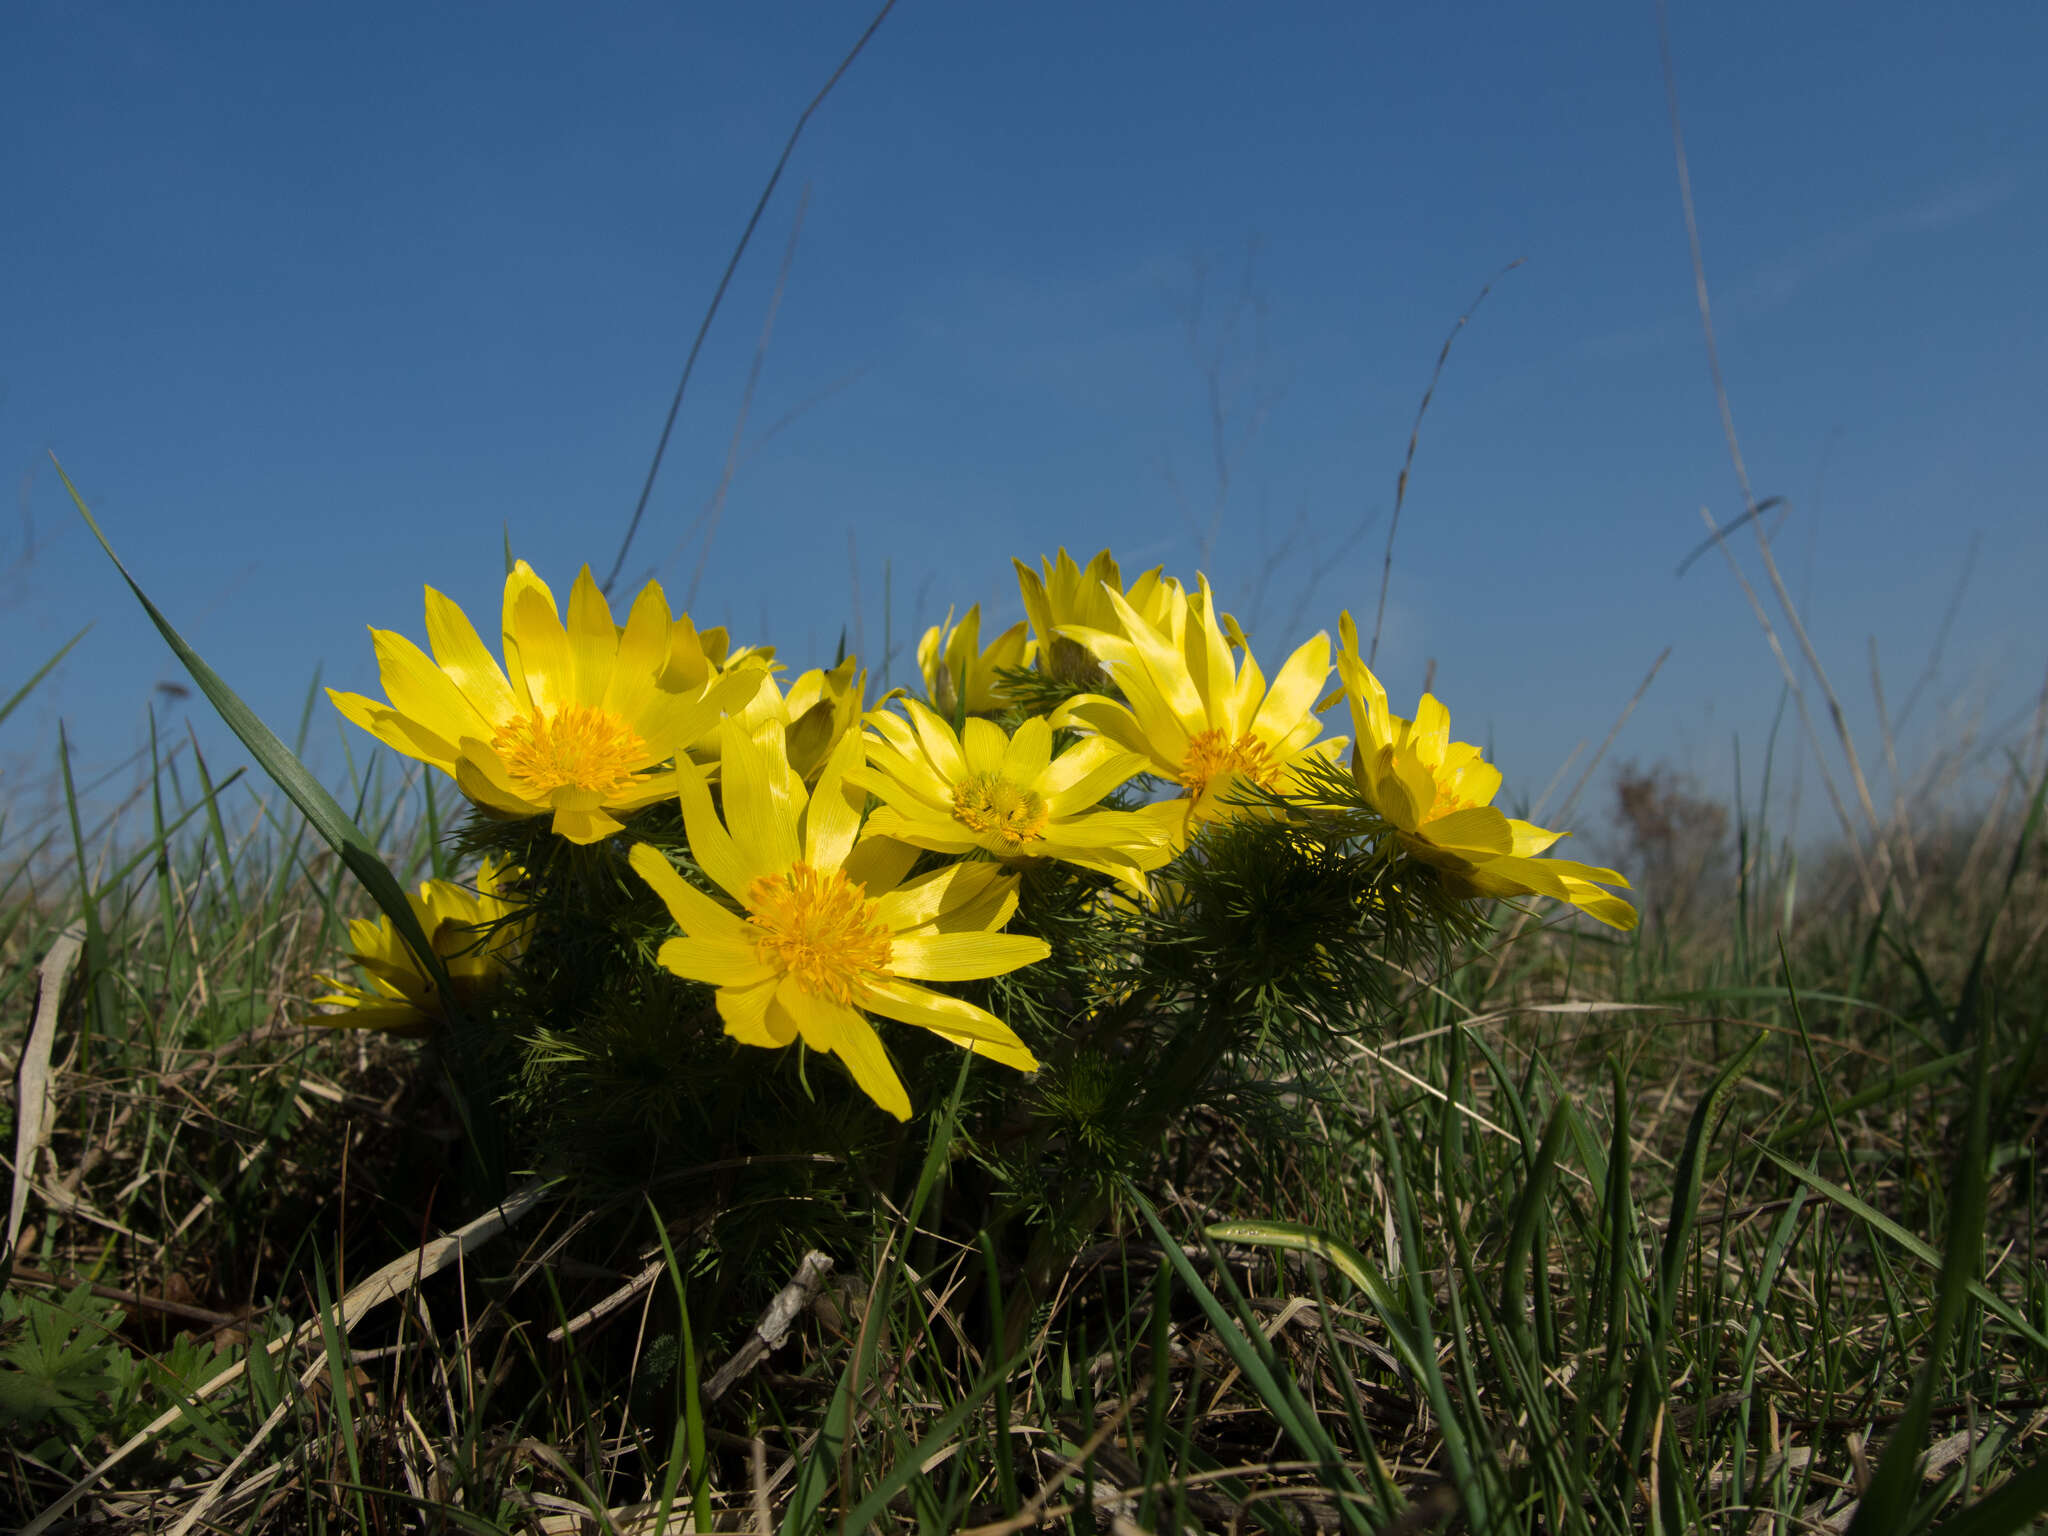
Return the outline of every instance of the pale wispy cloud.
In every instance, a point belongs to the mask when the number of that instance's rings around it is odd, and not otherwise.
[[[1807,241],[1712,289],[1717,311],[1731,315],[1764,313],[1785,303],[1810,284],[1863,261],[1887,243],[1904,236],[1939,234],[1964,226],[2015,200],[2023,189],[2023,177],[2010,167],[1998,167],[1959,177],[1919,199],[1890,207]],[[1696,320],[1688,291],[1684,305],[1659,319],[1622,327],[1584,339],[1575,349],[1580,355],[1603,360],[1620,360],[1651,352],[1676,339],[1693,337]],[[1708,228],[1709,279],[1714,277],[1712,229]]]
[[[1916,201],[1886,209],[1860,221],[1818,237],[1753,271],[1730,288],[1723,301],[1733,310],[1763,312],[1783,303],[1808,285],[1844,267],[1866,260],[1882,246],[1903,235],[1944,233],[1984,216],[2018,196],[2022,179],[2011,169],[2001,168],[1959,179]]]

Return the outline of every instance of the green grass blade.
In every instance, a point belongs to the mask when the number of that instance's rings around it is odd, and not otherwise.
[[[848,1536],[873,1530],[891,1501],[914,1480],[922,1476],[924,1464],[951,1440],[970,1414],[994,1391],[996,1382],[1006,1376],[1013,1363],[1009,1358],[996,1361],[961,1399],[934,1420],[931,1429],[877,1481],[842,1522],[841,1529]]]
[[[4,723],[11,714],[85,636],[92,627],[88,624],[62,646],[23,684],[0,707],[0,723]]]
[[[2017,837],[1999,892],[1984,920],[1983,928],[1955,1010],[1949,1021],[1950,1047],[1958,1049],[1981,1044],[1982,1018],[1984,1007],[1985,968],[1993,935],[2009,901],[2014,886],[2024,866],[2026,853],[2043,815],[2044,797],[2048,797],[2048,775],[2044,775],[2031,796],[2028,814]]]
[[[1601,1286],[1604,1361],[1596,1390],[1582,1396],[1573,1420],[1573,1445],[1583,1447],[1591,1414],[1597,1410],[1604,1424],[1614,1422],[1627,1358],[1629,1298],[1640,1289],[1642,1277],[1632,1258],[1637,1252],[1635,1211],[1632,1181],[1634,1147],[1626,1073],[1620,1059],[1607,1058],[1613,1093],[1611,1135],[1603,1197],[1605,1255]]]
[[[1347,1529],[1363,1533],[1369,1529],[1358,1501],[1365,1497],[1362,1487],[1313,1413],[1302,1413],[1297,1395],[1286,1390],[1253,1338],[1249,1337],[1194,1268],[1149,1201],[1133,1185],[1126,1185],[1126,1194],[1150,1228],[1180,1282],[1195,1299],[1244,1378],[1306,1458],[1318,1462],[1333,1481],[1339,1517]]]
[[[83,519],[153,623],[219,714],[319,834],[360,881],[433,980],[451,1016],[457,1011],[450,980],[418,923],[402,888],[361,830],[303,763],[185,641],[125,568],[74,485],[58,463],[58,473]]]
[[[192,748],[195,768],[198,773],[211,836],[219,865],[221,883],[235,927],[241,929],[246,918],[234,864],[234,856],[219,809],[219,796],[232,780],[232,775],[217,788],[214,784],[196,735],[188,720],[188,738]]]
[[[2024,1468],[1979,1501],[1949,1518],[1936,1528],[1936,1536],[2017,1536],[2035,1529],[2044,1515],[2048,1515],[2048,1457]]]
[[[679,1310],[683,1416],[677,1430],[678,1445],[672,1446],[670,1465],[663,1478],[658,1525],[665,1529],[677,1482],[678,1449],[686,1455],[690,1476],[690,1494],[695,1529],[710,1531],[709,1466],[698,1365],[683,1273],[659,1210],[649,1196],[647,1201]]]
[[[1655,1408],[1663,1402],[1668,1387],[1662,1380],[1664,1351],[1698,1211],[1704,1160],[1710,1134],[1724,1098],[1768,1037],[1760,1029],[1735,1058],[1719,1071],[1694,1109],[1674,1175],[1673,1203],[1661,1256],[1649,1337],[1638,1358],[1623,1429],[1621,1475],[1633,1481],[1655,1418]]]
[[[861,1382],[871,1377],[885,1327],[883,1320],[891,1298],[895,1269],[886,1255],[877,1275],[850,1358],[836,1386],[811,1454],[799,1470],[796,1487],[779,1528],[782,1536],[792,1536],[809,1529],[823,1503],[825,1494],[851,1431],[854,1401]],[[934,1118],[933,1134],[904,1221],[904,1243],[913,1235],[930,1195],[947,1166],[972,1055],[963,1055],[954,1090],[944,1110]]]
[[[172,888],[171,864],[162,787],[162,768],[157,720],[153,706],[148,710],[150,763],[150,798],[153,836],[150,843],[153,888],[156,896],[157,920],[161,931],[158,961],[167,989],[177,967],[176,941],[178,925],[177,907]],[[158,1020],[153,1012],[150,1017],[153,1050]]]
[[[1841,1186],[1797,1164],[1771,1148],[1759,1145],[1758,1150],[1794,1177],[1858,1217],[1870,1228],[1883,1234],[1925,1264],[1937,1270],[1944,1269],[1945,1259],[1928,1243]],[[1974,1278],[1967,1282],[1968,1294],[2036,1348],[2048,1352],[2048,1336],[2028,1321],[2025,1313]]]
[[[1925,1345],[1925,1355],[1903,1414],[1890,1435],[1849,1529],[1849,1536],[1878,1536],[1896,1528],[1896,1517],[1913,1497],[1935,1396],[1955,1332],[1972,1297],[1981,1260],[1988,1209],[1989,1162],[1990,1040],[1978,1043],[1969,1119],[1955,1168],[1946,1253],[1939,1278],[1933,1325]]]
[[[59,761],[79,886],[79,898],[85,933],[83,960],[83,984],[88,1002],[85,1018],[81,1024],[76,1052],[80,1070],[91,1069],[94,1040],[111,1034],[113,1010],[110,999],[106,938],[80,823],[77,796],[73,779],[67,733],[59,721]]]
[[[1772,1127],[1760,1140],[1769,1145],[1798,1140],[1814,1130],[1828,1124],[1831,1118],[1850,1115],[1873,1104],[1883,1102],[1932,1080],[1945,1078],[1969,1060],[1970,1052],[1965,1050],[1932,1059],[1887,1077],[1799,1119]],[[1725,1167],[1733,1154],[1724,1154],[1710,1164],[1710,1172]],[[1813,993],[1801,993],[1801,1000],[1812,1001]]]
[[[1392,1307],[1395,1299],[1387,1281],[1357,1251],[1305,1224],[1267,1220],[1232,1220],[1204,1227],[1204,1236],[1219,1242],[1231,1242],[1310,1254],[1335,1268],[1377,1303]]]
[[[1005,1371],[997,1381],[994,1389],[996,1474],[1002,1514],[1006,1517],[1015,1514],[1019,1506],[1012,1432],[1012,1407],[1009,1376]],[[1007,1310],[996,1250],[990,1233],[985,1227],[978,1235],[984,1264],[985,1280],[991,1323],[992,1352],[1002,1351],[1005,1340]]]
[[[1304,1253],[1325,1261],[1351,1281],[1368,1300],[1389,1329],[1391,1348],[1418,1381],[1423,1376],[1423,1366],[1411,1327],[1392,1285],[1365,1257],[1347,1245],[1311,1227],[1297,1223],[1266,1220],[1235,1220],[1210,1225],[1203,1230],[1208,1239]]]
[[[352,1483],[356,1485],[355,1498],[359,1529],[368,1529],[362,1490],[363,1476],[359,1443],[349,1379],[349,1346],[337,1323],[339,1308],[333,1304],[322,1263],[317,1252],[314,1256],[316,1292],[316,1311],[328,1373],[331,1407],[341,1431]]]
[[[1380,1138],[1402,1250],[1399,1272],[1409,1296],[1407,1311],[1418,1342],[1422,1371],[1418,1380],[1436,1417],[1453,1484],[1462,1503],[1464,1516],[1476,1529],[1488,1529],[1494,1505],[1440,1367],[1429,1306],[1430,1292],[1415,1195],[1408,1181],[1397,1128],[1384,1102],[1377,1106]]]
[[[1502,1260],[1501,1315],[1511,1328],[1522,1330],[1531,1326],[1525,1312],[1526,1275],[1524,1267],[1529,1261],[1568,1128],[1567,1101],[1559,1101],[1548,1122],[1516,1208]]]

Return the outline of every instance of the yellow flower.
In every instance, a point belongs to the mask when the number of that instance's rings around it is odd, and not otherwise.
[[[1021,620],[982,649],[979,645],[980,610],[977,603],[955,627],[950,609],[945,623],[925,631],[916,653],[929,698],[940,714],[951,719],[964,707],[965,714],[988,714],[1000,710],[1005,702],[997,695],[998,669],[1020,669],[1030,666],[1038,647],[1027,638],[1027,625]]]
[[[492,992],[522,943],[524,923],[515,917],[521,907],[500,893],[518,872],[486,858],[473,889],[431,879],[406,899],[449,977],[459,1005],[471,1002]],[[386,915],[373,920],[357,919],[350,921],[351,960],[368,976],[368,988],[327,976],[317,978],[336,990],[313,1000],[344,1011],[316,1016],[313,1021],[336,1027],[372,1029],[415,1034],[446,1018],[436,987]]]
[[[856,734],[864,699],[865,674],[851,656],[829,672],[813,668],[796,676],[786,693],[765,665],[753,665],[749,690],[744,702],[731,711],[752,736],[773,725],[783,733],[785,755],[803,783],[815,782],[837,744],[850,733]],[[717,763],[718,736],[706,736],[690,753],[693,760],[708,768]]]
[[[806,783],[816,782],[837,746],[850,734],[857,738],[864,705],[866,674],[849,655],[830,671],[812,669],[799,674],[782,697],[787,717],[786,747],[789,763]]]
[[[1497,768],[1485,762],[1477,745],[1450,740],[1448,711],[1434,696],[1423,694],[1413,721],[1391,715],[1384,687],[1358,655],[1356,628],[1348,612],[1340,618],[1341,651],[1337,662],[1354,727],[1353,775],[1366,801],[1395,827],[1403,848],[1440,871],[1455,895],[1494,898],[1535,893],[1571,903],[1604,924],[1626,931],[1636,926],[1637,915],[1629,903],[1599,886],[1629,884],[1618,872],[1569,860],[1536,858],[1563,835],[1505,815],[1491,804],[1503,780]]]
[[[669,691],[659,684],[673,645],[669,612],[659,586],[651,581],[636,600],[624,628],[617,626],[586,565],[573,586],[566,629],[548,588],[523,560],[506,579],[503,614],[504,669],[489,655],[462,609],[429,586],[426,590],[426,625],[433,658],[396,632],[371,630],[389,704],[356,694],[328,691],[343,715],[400,752],[447,771],[470,799],[494,814],[518,819],[553,812],[553,830],[576,844],[594,843],[622,828],[617,816],[653,803],[669,792],[666,776],[649,772],[712,730],[723,710],[740,706],[754,689],[752,669],[720,675],[689,691]]]
[[[683,692],[703,687],[708,681],[724,671],[747,665],[769,666],[774,660],[773,646],[747,647],[732,651],[728,633],[722,626],[699,631],[686,613],[672,620],[668,660],[657,682],[664,690]]]
[[[1121,634],[1069,625],[1062,631],[1099,655],[1127,702],[1094,695],[1077,696],[1055,713],[1054,724],[1079,723],[1144,758],[1151,771],[1184,787],[1186,799],[1168,804],[1182,813],[1186,833],[1202,821],[1238,813],[1228,802],[1243,786],[1283,787],[1304,759],[1332,757],[1344,744],[1340,738],[1316,742],[1321,727],[1312,708],[1330,669],[1328,637],[1319,633],[1294,651],[1268,689],[1264,674],[1247,648],[1240,665],[1231,650],[1235,626],[1218,617],[1208,580],[1200,577],[1199,593],[1170,612],[1165,628],[1146,620],[1121,594],[1104,589],[1120,623]]]
[[[961,736],[936,713],[913,700],[904,700],[909,719],[882,710],[869,714],[868,768],[847,773],[848,782],[872,792],[885,802],[868,819],[865,836],[890,838],[940,853],[965,853],[978,848],[1003,861],[1054,858],[1111,875],[1144,899],[1148,894],[1145,873],[1166,863],[1173,854],[1156,816],[1095,808],[1103,796],[1146,768],[1144,760],[1101,737],[1087,738],[1053,758],[1051,725],[1042,717],[1029,718],[1011,738],[990,721],[970,717]]]
[[[630,855],[632,867],[660,896],[683,935],[662,944],[658,961],[675,974],[710,985],[727,1034],[744,1044],[776,1049],[797,1041],[839,1057],[864,1093],[901,1121],[910,1115],[910,1102],[867,1015],[874,1014],[929,1030],[956,1045],[1019,1070],[1036,1070],[1036,1060],[1007,1024],[976,1005],[912,984],[912,980],[958,981],[1002,974],[1046,957],[1050,947],[1035,937],[996,933],[1016,909],[1015,881],[990,862],[957,863],[905,882],[916,850],[883,838],[859,842],[861,793],[848,790],[846,775],[863,762],[862,736],[850,732],[835,746],[815,790],[807,796],[786,756],[783,732],[771,728],[752,736],[730,719],[720,726],[722,822],[702,770],[686,759],[678,761],[675,779],[692,856],[706,875],[741,907],[739,914],[683,880],[658,850],[642,843]]]
[[[1155,628],[1168,628],[1175,611],[1186,603],[1185,594],[1179,583],[1156,568],[1137,577],[1126,593],[1117,563],[1107,548],[1101,551],[1082,569],[1062,546],[1054,562],[1041,559],[1042,573],[1015,559],[1021,595],[1038,646],[1038,662],[1044,671],[1067,682],[1100,683],[1098,661],[1107,659],[1070,631],[1073,626],[1121,635],[1123,620],[1107,594],[1112,589]]]

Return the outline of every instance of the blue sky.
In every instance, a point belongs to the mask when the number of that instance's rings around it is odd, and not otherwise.
[[[878,656],[886,560],[899,646],[950,603],[1019,615],[1009,556],[1100,546],[1192,576],[1218,492],[1203,357],[1218,359],[1231,473],[1208,571],[1268,653],[1375,601],[1396,472],[1438,345],[1486,279],[1520,257],[1460,337],[1426,424],[1398,539],[1381,671],[1411,701],[1430,662],[1459,732],[1491,742],[1511,784],[1534,796],[1582,739],[1597,743],[1665,645],[1673,652],[1614,753],[1674,760],[1725,786],[1733,734],[1757,755],[1779,694],[1776,664],[1718,555],[1673,578],[1710,508],[1740,512],[1702,350],[1663,94],[1655,6],[950,5],[904,0],[810,126],[712,332],[627,574],[657,570],[679,607],[703,561],[693,612],[800,660],[828,659],[843,624]],[[288,735],[311,677],[375,692],[366,624],[419,633],[423,582],[492,611],[505,537],[557,585],[616,554],[690,336],[786,133],[870,14],[829,3],[300,7],[19,0],[0,61],[9,237],[0,247],[0,461],[17,495],[0,526],[0,696],[88,619],[94,630],[37,698],[0,728],[0,762],[16,787],[47,771],[60,717],[88,767],[108,767],[141,740],[149,691],[176,668],[70,509],[46,456],[58,453],[138,578],[215,666]],[[1792,502],[1776,550],[1869,753],[1871,637],[1895,712],[1930,657],[1951,589],[1979,551],[1939,669],[1903,730],[1910,760],[1971,722],[1991,734],[2030,709],[2047,664],[2043,278],[2048,10],[2037,6],[1679,4],[1671,16],[1679,88],[1726,376],[1756,492]],[[686,537],[720,482],[798,208],[803,221],[714,540]],[[322,709],[314,756],[338,767],[340,723]]]

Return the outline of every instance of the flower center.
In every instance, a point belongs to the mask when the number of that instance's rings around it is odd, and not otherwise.
[[[759,877],[749,886],[746,897],[750,923],[760,930],[755,937],[756,952],[762,962],[796,979],[807,991],[827,995],[843,1005],[857,1000],[871,982],[891,978],[892,939],[875,903],[839,869],[820,871],[799,860],[785,875]]]
[[[508,722],[495,732],[491,747],[505,765],[513,786],[529,799],[545,803],[555,791],[566,788],[580,789],[608,797],[629,787],[637,770],[648,763],[652,755],[637,733],[615,713],[599,708],[568,704],[550,715],[538,713]]]
[[[1180,769],[1179,780],[1198,799],[1213,781],[1225,775],[1238,775],[1263,788],[1271,785],[1279,775],[1280,764],[1274,761],[1266,743],[1247,733],[1230,740],[1219,730],[1211,729],[1193,737]]]
[[[1473,807],[1477,802],[1455,794],[1438,780],[1436,795],[1423,819],[1424,823],[1431,822],[1459,811]]]
[[[1016,853],[1028,842],[1041,840],[1050,816],[1050,808],[1040,795],[993,774],[977,774],[954,786],[954,817],[976,833],[992,834],[1005,853]]]

